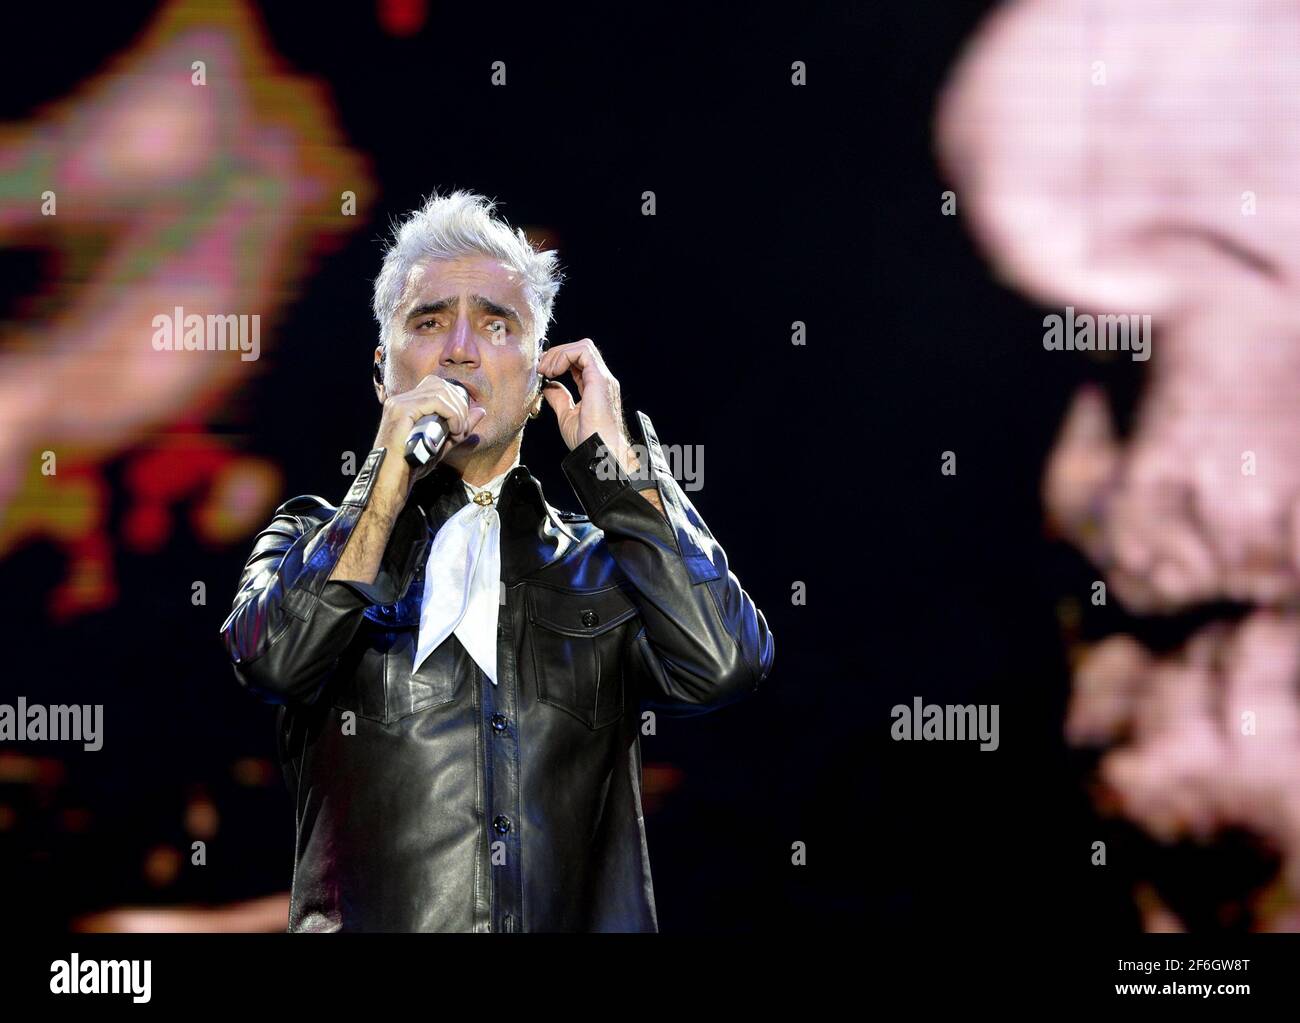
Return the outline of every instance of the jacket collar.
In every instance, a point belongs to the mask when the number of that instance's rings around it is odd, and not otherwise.
[[[503,481],[497,507],[501,520],[501,570],[503,582],[509,584],[559,559],[578,539],[556,510],[546,502],[541,484],[524,464],[514,466]],[[440,465],[416,483],[411,496],[424,512],[429,528],[428,539],[430,543],[445,521],[470,502],[459,474],[449,466]]]

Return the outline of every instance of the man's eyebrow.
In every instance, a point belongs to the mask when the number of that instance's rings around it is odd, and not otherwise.
[[[519,329],[523,329],[523,324],[520,316],[514,308],[500,304],[484,296],[472,295],[471,302],[475,308],[492,315],[513,321]],[[458,296],[453,298],[422,302],[413,307],[407,314],[405,318],[407,322],[416,317],[455,310],[458,305]]]

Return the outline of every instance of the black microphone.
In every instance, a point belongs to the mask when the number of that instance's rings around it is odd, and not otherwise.
[[[436,414],[429,414],[417,420],[406,442],[405,449],[405,461],[413,468],[423,467],[435,457],[449,436],[446,419]],[[466,388],[458,382],[447,381],[461,389],[469,401],[469,394]]]

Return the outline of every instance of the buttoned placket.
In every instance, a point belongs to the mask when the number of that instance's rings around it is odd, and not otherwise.
[[[491,685],[487,674],[473,661],[478,696],[481,757],[480,769],[484,784],[483,826],[487,835],[482,847],[487,862],[488,915],[484,931],[508,933],[523,931],[522,829],[520,741],[518,729],[520,699],[518,666],[515,652],[516,616],[522,606],[519,586],[505,587],[504,578],[499,581],[499,610],[497,626],[497,685]],[[505,503],[523,498],[522,488],[532,484],[525,471],[511,471],[496,500],[504,534],[508,517],[503,514]],[[546,512],[546,532],[556,538],[558,556],[575,540],[562,523]],[[470,500],[485,507],[492,503],[491,493],[469,486]],[[413,584],[415,593],[423,593],[424,560],[422,556]],[[505,861],[494,864],[494,844],[499,842]],[[427,543],[432,544],[436,531],[430,522]],[[506,565],[502,562],[502,577],[506,575]]]
[[[497,685],[484,684],[488,677],[479,668],[480,725],[484,755],[483,769],[488,802],[484,814],[487,836],[491,917],[490,930],[503,933],[522,931],[522,844],[520,794],[520,748],[517,724],[519,715],[518,673],[514,647],[514,623],[508,588],[499,582],[500,603],[497,627]],[[524,483],[523,475],[517,473],[503,484],[498,505],[518,496],[512,492]]]

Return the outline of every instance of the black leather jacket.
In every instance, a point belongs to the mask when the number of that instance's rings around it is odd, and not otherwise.
[[[494,686],[452,634],[413,675],[425,557],[439,525],[468,501],[456,472],[443,466],[419,481],[395,525],[375,583],[327,582],[368,499],[385,449],[371,451],[339,509],[312,495],[287,501],[256,539],[231,612],[221,630],[240,685],[278,705],[278,750],[296,810],[296,850],[289,931],[656,931],[657,922],[641,800],[640,727],[644,710],[675,717],[721,707],[755,690],[771,671],[775,646],[764,617],[729,570],[725,554],[669,472],[650,420],[638,412],[639,429],[668,519],[636,492],[595,435],[569,453],[561,464],[587,515],[557,512],[524,465],[511,470],[500,493],[502,598],[498,646],[499,684]],[[570,538],[557,558],[560,531]]]

